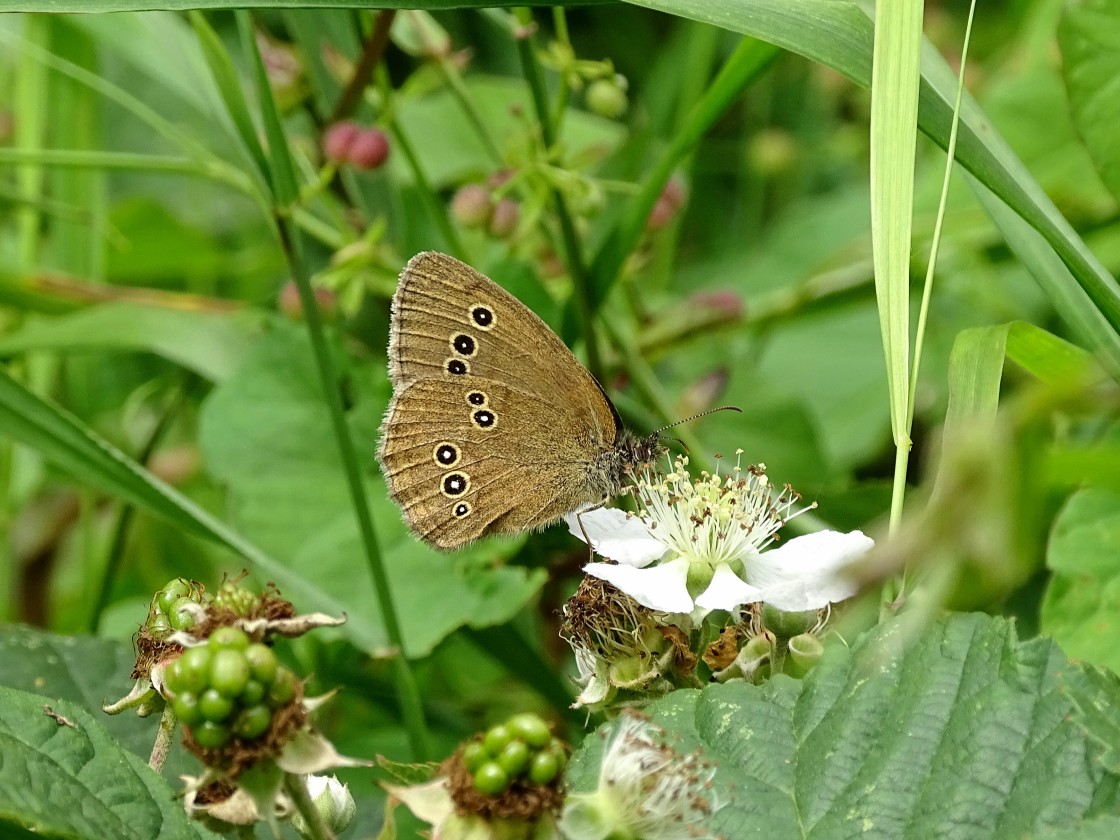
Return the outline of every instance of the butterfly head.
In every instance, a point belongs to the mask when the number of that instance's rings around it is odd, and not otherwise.
[[[657,433],[644,437],[638,436],[623,428],[613,447],[603,452],[597,461],[592,475],[588,477],[593,496],[606,497],[619,495],[633,481],[632,477],[644,467],[652,465],[667,450]]]

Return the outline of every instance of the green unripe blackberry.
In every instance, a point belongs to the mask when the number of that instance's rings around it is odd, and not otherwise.
[[[279,668],[273,683],[269,686],[266,701],[267,705],[274,710],[290,703],[295,694],[295,678],[293,673],[286,668]]]
[[[510,741],[494,759],[510,777],[520,775],[529,767],[532,756],[529,746],[522,740],[516,739]]]
[[[232,727],[234,734],[243,739],[250,740],[258,738],[268,730],[272,717],[272,711],[266,705],[255,705],[242,710],[236,717]]]
[[[213,656],[210,673],[209,686],[226,696],[232,698],[238,696],[244,689],[250,677],[249,667],[242,652],[238,650],[220,649]]]
[[[498,724],[487,731],[483,740],[483,745],[487,752],[490,756],[496,758],[510,741],[513,740],[513,735],[505,724]]]
[[[562,742],[558,738],[553,738],[547,748],[547,752],[554,755],[557,759],[560,770],[563,770],[567,763],[568,759],[568,754]]]
[[[232,699],[223,695],[214,688],[209,688],[198,697],[198,705],[202,718],[209,721],[218,723],[225,722],[231,715],[234,709],[234,703]]]
[[[169,613],[174,602],[181,597],[189,596],[191,592],[191,587],[188,581],[181,578],[177,578],[167,583],[159,592],[156,597],[156,602],[161,611],[165,613]]]
[[[184,691],[176,694],[171,704],[172,710],[180,722],[188,726],[193,726],[203,721],[203,716],[199,706],[199,699],[197,695]]]
[[[481,743],[477,741],[472,741],[464,747],[462,755],[462,761],[465,767],[473,774],[482,764],[491,759]]]
[[[172,631],[172,626],[167,616],[162,612],[157,612],[148,621],[148,629],[152,636],[158,639],[165,639]]]
[[[225,746],[230,737],[229,727],[223,724],[210,721],[204,721],[196,726],[191,727],[191,733],[199,746],[209,749],[215,749]]]
[[[186,649],[167,669],[166,679],[168,687],[173,693],[185,691],[198,694],[205,690],[209,683],[212,657],[209,648],[204,645]]]
[[[272,649],[260,643],[253,643],[245,650],[244,655],[249,665],[252,678],[266,686],[272,683],[275,679],[278,667],[278,660]]]
[[[537,752],[533,757],[529,766],[528,777],[534,784],[545,785],[552,783],[561,770],[561,764],[556,754],[550,750]]]
[[[173,628],[177,630],[189,630],[197,623],[197,616],[198,602],[184,595],[176,599],[167,612],[167,618]]]
[[[238,703],[243,707],[247,707],[257,705],[264,702],[267,693],[267,689],[265,685],[259,681],[254,679],[249,679],[246,683],[245,687],[238,696]]]
[[[550,743],[551,734],[549,727],[538,715],[530,713],[522,713],[513,716],[505,723],[509,730],[518,738],[522,740],[531,747],[542,749]]]
[[[478,768],[473,775],[474,788],[485,795],[495,796],[499,795],[509,788],[510,779],[505,770],[494,761],[487,761]]]
[[[250,640],[247,634],[238,627],[230,626],[223,626],[214,630],[207,641],[212,649],[226,649],[238,651],[245,651],[250,645]]]

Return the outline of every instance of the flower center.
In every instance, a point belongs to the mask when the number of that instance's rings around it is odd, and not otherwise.
[[[639,502],[639,516],[653,535],[676,554],[706,568],[697,569],[697,573],[714,570],[717,565],[747,558],[777,540],[776,533],[786,521],[806,509],[792,510],[801,497],[787,485],[777,490],[766,475],[764,465],[740,467],[741,450],[736,450],[736,466],[725,476],[704,471],[694,478],[688,471],[688,457],[678,455],[672,463],[670,471],[662,476],[646,469],[634,479],[635,494]]]

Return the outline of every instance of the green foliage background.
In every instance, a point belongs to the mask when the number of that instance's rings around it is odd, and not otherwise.
[[[794,525],[885,533],[896,461],[875,282],[868,177],[873,20],[859,3],[812,0],[669,0],[534,10],[536,51],[567,35],[576,57],[609,61],[629,82],[630,110],[620,120],[594,115],[555,70],[562,50],[525,62],[512,12],[430,2],[431,18],[400,14],[385,55],[353,117],[388,132],[393,152],[382,170],[322,176],[320,140],[375,20],[365,8],[314,9],[280,2],[236,14],[210,3],[168,4],[158,13],[115,1],[37,3],[35,10],[102,14],[0,15],[0,433],[4,557],[0,565],[0,681],[29,715],[43,705],[17,689],[89,709],[128,690],[127,647],[154,590],[179,574],[212,583],[246,568],[256,582],[275,581],[300,610],[348,615],[345,627],[296,642],[283,653],[316,690],[345,688],[319,721],[345,754],[410,758],[408,707],[391,658],[399,642],[412,665],[436,757],[477,729],[525,707],[545,711],[578,742],[584,718],[569,713],[571,664],[556,637],[556,612],[575,584],[586,549],[559,529],[439,555],[408,535],[373,463],[378,426],[390,393],[384,368],[388,300],[403,262],[422,249],[451,251],[506,285],[582,353],[597,347],[603,380],[629,424],[643,432],[722,403],[740,406],[677,429],[697,463],[737,450],[820,505]],[[965,660],[973,649],[955,634],[997,636],[1007,655],[981,674],[993,727],[1021,714],[1008,696],[1066,713],[1052,682],[1066,657],[1038,634],[1052,636],[1067,656],[1120,670],[1114,638],[1120,582],[1120,459],[1116,439],[1120,242],[1116,148],[1119,1],[1024,0],[981,9],[970,44],[957,152],[916,388],[907,505],[898,533],[867,568],[867,594],[839,626],[854,640],[878,618],[880,586],[903,571],[919,617],[949,607],[1009,616],[910,627],[907,659],[939,648]],[[914,320],[933,235],[968,7],[942,2],[925,8],[910,266]],[[512,240],[463,229],[447,213],[455,189],[510,169],[523,221]],[[1116,815],[1094,744],[1117,748],[1108,726],[1088,738],[1073,724],[1052,738],[1078,755],[1078,806],[1030,824],[1051,828]],[[734,699],[742,714],[793,710],[876,644],[869,636],[801,686],[781,681]],[[277,305],[291,279],[332,293],[325,330]],[[569,102],[545,162],[530,67],[540,70],[551,108]],[[665,229],[646,231],[646,219],[670,176],[685,187],[686,203]],[[364,817],[349,836],[364,836],[379,819],[369,773],[352,772]],[[111,721],[114,743],[145,756],[144,721]],[[423,27],[465,52],[432,59],[414,50]],[[383,569],[400,626],[388,629],[371,570]],[[1020,836],[1009,799],[987,804],[1008,836]],[[660,712],[720,701],[722,688],[672,700]],[[834,836],[837,805],[820,805],[818,836]],[[26,824],[29,816],[0,794],[0,820]],[[353,501],[357,480],[373,527],[365,535]],[[849,696],[831,712],[858,718],[861,699]],[[175,754],[165,775],[193,771],[190,757]],[[51,836],[93,836],[102,829],[72,825]],[[69,643],[99,653],[57,661]],[[1039,770],[1020,795],[1028,801],[1047,777]],[[1116,703],[1115,684],[1102,680],[1104,703]],[[973,738],[949,725],[937,737]]]

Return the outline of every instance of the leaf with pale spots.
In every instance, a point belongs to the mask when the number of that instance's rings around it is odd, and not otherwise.
[[[1100,748],[1073,719],[1074,709],[1060,681],[1072,667],[1050,640],[1018,641],[1012,623],[978,614],[955,615],[924,630],[897,619],[870,632],[849,649],[836,644],[803,682],[780,676],[761,686],[736,683],[673,693],[647,709],[680,753],[698,749],[703,759],[719,768],[707,794],[722,805],[703,827],[726,838],[938,837],[981,838],[1040,837],[1095,816],[1113,826],[1120,809],[1114,778],[1099,765]],[[567,780],[573,792],[595,790],[604,740],[591,736],[573,758]]]

